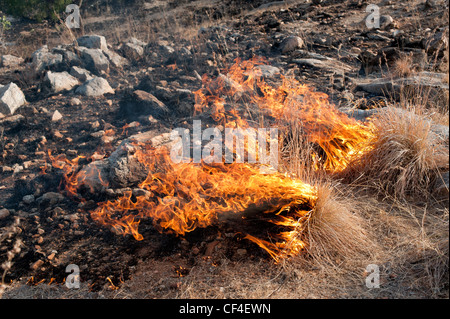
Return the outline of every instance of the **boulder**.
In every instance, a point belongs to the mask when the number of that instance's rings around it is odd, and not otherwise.
[[[80,47],[79,49],[81,53],[81,58],[85,68],[97,75],[101,75],[104,72],[109,72],[109,62],[108,58],[104,55],[103,51],[99,49],[91,49]]]
[[[113,66],[117,68],[123,68],[123,66],[127,65],[129,62],[126,58],[115,52],[111,50],[104,50],[103,52]]]
[[[49,70],[56,71],[61,70],[62,65],[63,61],[63,56],[58,53],[53,53],[49,52],[47,45],[44,46],[37,50],[32,54],[32,62],[35,72],[39,73],[45,70]]]
[[[107,158],[92,162],[80,170],[80,176],[83,176],[83,181],[91,191],[106,191],[106,187],[114,189],[118,189],[130,187],[136,187],[140,182],[144,181],[148,174],[148,168],[143,164],[134,156],[140,144],[150,145],[154,147],[160,147],[165,146],[170,148],[172,144],[180,141],[178,140],[172,140],[170,132],[161,134],[157,130],[153,130],[134,135],[124,140],[111,155]]]
[[[23,93],[20,89],[15,83],[12,82],[4,86],[0,85],[0,113],[7,115],[11,115],[20,107],[26,103],[25,97]]]
[[[60,54],[63,58],[63,66],[67,69],[71,67],[72,66],[81,66],[82,64],[81,57],[73,51],[74,49],[73,47],[60,45],[56,47],[55,47],[50,51],[55,54]]]
[[[63,200],[64,200],[64,196],[62,194],[54,192],[49,192],[44,194],[36,200],[39,205],[46,205],[50,206],[54,205]]]
[[[120,111],[124,116],[129,117],[145,115],[151,115],[157,118],[161,118],[167,115],[169,111],[168,107],[164,103],[159,100],[152,94],[142,90],[136,90],[131,94],[125,96],[120,103]]]
[[[144,49],[143,47],[133,43],[124,43],[126,44],[122,45],[121,50],[125,58],[132,61],[141,59],[144,53]]]
[[[108,93],[114,94],[115,93],[114,89],[112,89],[107,80],[101,77],[95,77],[92,79],[87,81],[82,85],[76,89],[76,93],[81,95],[94,97],[101,96]]]
[[[2,55],[1,59],[0,60],[0,66],[2,67],[6,67],[10,68],[15,67],[23,63],[24,59],[20,57],[18,57],[11,55]]]
[[[79,80],[79,81],[84,82],[93,78],[92,74],[87,70],[80,67],[74,66],[72,66],[70,71],[70,75],[71,75]]]
[[[66,71],[62,72],[57,72],[47,71],[45,78],[44,76],[43,84],[46,89],[51,93],[56,93],[61,91],[70,90],[75,86],[79,84],[78,80],[67,72]]]
[[[106,39],[104,36],[96,35],[86,35],[81,37],[76,40],[79,46],[80,46],[92,49],[97,49],[104,50],[104,51],[108,50]]]

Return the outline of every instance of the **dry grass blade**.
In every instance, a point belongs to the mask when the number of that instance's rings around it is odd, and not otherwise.
[[[334,192],[334,188],[325,184],[318,187],[318,200],[315,207],[306,224],[304,233],[305,239],[308,243],[307,247],[308,256],[312,257],[313,261],[317,264],[323,266],[329,265],[336,266],[346,261],[356,261],[367,260],[376,247],[375,241],[371,238],[370,234],[367,230],[367,222],[349,207],[354,206],[350,197],[346,199],[338,197]]]
[[[409,195],[420,194],[429,196],[431,187],[439,177],[442,169],[448,169],[449,156],[446,148],[439,136],[432,131],[432,122],[425,117],[415,115],[414,113],[392,108],[377,116],[373,121],[377,129],[375,138],[370,142],[372,151],[362,155],[358,160],[354,161],[342,175],[347,182],[356,180],[369,187],[374,186],[382,192],[388,192],[398,198],[404,198]]]

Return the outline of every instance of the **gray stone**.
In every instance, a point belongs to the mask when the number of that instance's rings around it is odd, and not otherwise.
[[[109,72],[109,62],[108,58],[104,55],[102,50],[98,49],[89,49],[81,47],[79,49],[81,53],[81,58],[86,69],[87,69],[97,75],[99,75],[103,72]]]
[[[363,122],[367,120],[370,117],[378,113],[379,109],[370,109],[366,110],[356,109],[340,109],[340,111],[357,120],[357,121],[361,121]]]
[[[72,106],[76,106],[81,105],[81,100],[75,97],[74,97],[70,99],[69,104]]]
[[[128,39],[127,43],[131,43],[132,44],[137,45],[143,48],[148,44],[134,37],[130,37],[132,38]]]
[[[126,44],[122,45],[121,50],[126,59],[133,60],[137,60],[141,59],[144,53],[144,48],[136,44],[130,43],[124,43]]]
[[[100,35],[86,35],[81,37],[76,40],[79,46],[86,47],[86,48],[95,49],[108,50],[107,43],[105,37]]]
[[[23,93],[20,89],[15,83],[12,82],[4,86],[0,86],[0,113],[7,115],[11,115],[20,107],[26,103],[25,97]]]
[[[103,52],[105,55],[109,60],[111,64],[112,65],[117,68],[124,68],[122,67],[129,64],[129,62],[126,58],[115,52],[111,50],[104,50]]]
[[[36,72],[41,72],[45,70],[56,70],[60,69],[63,61],[63,57],[61,54],[49,52],[47,45],[44,46],[37,50],[32,54],[32,63]]]
[[[304,42],[300,37],[296,36],[290,36],[286,38],[280,43],[280,49],[283,54],[285,54],[293,51],[297,49],[300,49],[304,47]]]
[[[0,209],[0,220],[4,219],[10,215],[10,213],[8,209],[4,208],[2,209]]]
[[[43,195],[36,200],[39,204],[42,204],[53,205],[63,200],[64,198],[64,196],[62,194],[54,192],[48,192]]]
[[[19,64],[23,63],[24,59],[20,57],[18,57],[11,55],[2,55],[1,59],[0,60],[0,66],[3,67],[9,67],[9,68],[18,66]]]
[[[137,160],[134,155],[139,144],[151,145],[154,147],[160,147],[165,146],[170,148],[174,143],[180,142],[176,139],[172,141],[170,133],[159,134],[158,129],[137,134],[125,139],[109,157],[104,159],[93,162],[87,165],[80,171],[83,176],[87,176],[84,181],[88,188],[94,191],[101,191],[108,192],[107,189],[110,188],[117,189],[136,186],[146,178],[148,174],[148,168]]]
[[[55,93],[67,90],[71,90],[75,86],[79,84],[78,80],[67,72],[66,71],[62,72],[57,72],[47,71],[46,75],[43,81],[44,87],[52,93]]]
[[[305,59],[294,59],[293,62],[297,63],[297,64],[313,68],[324,69],[324,70],[333,71],[340,73],[350,72],[352,71],[352,67],[340,61],[331,58],[323,59],[307,58],[303,58]]]
[[[269,65],[260,65],[254,68],[260,70],[263,77],[270,78],[276,76],[274,75],[280,74],[280,69],[276,67]]]
[[[93,78],[92,74],[87,70],[77,66],[72,66],[70,71],[70,75],[71,75],[79,80],[79,81],[84,82]]]
[[[393,27],[394,21],[394,19],[389,15],[381,15],[380,18],[380,28],[383,29],[387,29],[391,27]]]
[[[387,78],[371,79],[358,80],[355,90],[361,90],[378,95],[388,95],[396,99],[400,97],[403,92],[408,92],[405,90],[415,90],[416,93],[425,90],[431,94],[431,92],[438,95],[449,91],[449,85],[446,78],[448,76],[445,74],[429,72],[421,72],[412,76],[404,78],[391,79]]]
[[[114,94],[115,92],[114,91],[109,84],[107,80],[101,77],[94,77],[94,78],[85,82],[84,84],[77,88],[75,92],[78,94],[86,96],[91,96],[95,97],[97,96],[101,96],[108,93]]]
[[[69,46],[64,45],[60,45],[56,47],[55,47],[50,51],[55,54],[59,54],[63,57],[63,61],[62,66],[66,69],[72,66],[78,66],[82,65],[82,62],[79,56],[74,52],[73,53],[74,48]]]
[[[124,115],[128,117],[140,116],[145,115],[151,115],[156,118],[160,119],[168,115],[169,109],[167,106],[153,95],[147,92],[140,90],[136,90],[131,94],[127,94],[120,102],[120,112]]]
[[[33,203],[35,200],[35,199],[34,195],[25,195],[22,199],[23,202],[28,205]]]

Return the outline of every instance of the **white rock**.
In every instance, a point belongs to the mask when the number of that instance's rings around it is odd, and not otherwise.
[[[60,121],[59,120],[63,117],[61,113],[57,110],[56,109],[52,116],[52,122]]]
[[[81,100],[75,97],[74,97],[72,98],[71,98],[70,102],[69,102],[71,106],[76,106],[81,105]]]
[[[107,81],[107,80],[101,77],[94,77],[94,78],[85,82],[84,84],[77,88],[76,93],[81,95],[88,96],[101,96],[104,94],[109,93],[114,94],[114,88],[113,90]]]
[[[23,58],[14,56],[12,55],[2,55],[1,59],[0,60],[0,66],[3,67],[14,67],[22,63],[24,60]]]
[[[96,35],[86,35],[77,39],[78,46],[82,46],[87,48],[94,49],[108,50],[106,39],[104,36]]]
[[[84,82],[93,78],[91,74],[88,70],[76,66],[72,66],[70,72],[70,74],[82,82]]]
[[[275,76],[276,74],[280,74],[280,69],[274,66],[268,65],[262,65],[255,67],[255,68],[261,71],[261,76],[269,78]]]
[[[132,37],[126,42],[131,43],[137,45],[141,47],[144,47],[148,44],[134,37]]]
[[[79,49],[81,53],[81,57],[84,64],[85,68],[94,73],[98,75],[104,72],[109,72],[109,61],[101,49],[91,49],[80,47]]]
[[[117,68],[121,68],[126,65],[130,63],[129,62],[125,57],[123,57],[119,54],[111,50],[104,50],[103,52],[113,66]]]
[[[125,43],[122,47],[121,49],[125,57],[130,60],[138,60],[143,56],[144,52],[144,48],[136,44],[130,43]]]
[[[61,54],[55,53],[50,53],[46,44],[44,46],[37,50],[32,54],[32,63],[36,72],[40,72],[44,70],[49,69],[57,68],[61,64],[63,60],[63,56]]]
[[[55,93],[66,90],[71,90],[75,86],[79,84],[78,80],[67,72],[66,71],[62,72],[56,72],[48,71],[43,81],[44,85],[51,91],[49,92]]]
[[[8,84],[0,87],[0,113],[7,115],[11,115],[20,107],[26,103],[25,97],[23,93],[20,89],[15,83],[12,82]]]

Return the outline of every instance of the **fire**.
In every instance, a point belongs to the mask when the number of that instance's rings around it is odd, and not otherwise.
[[[64,155],[53,156],[49,149],[48,155],[53,167],[63,170],[63,178],[59,187],[64,189],[70,197],[83,199],[79,197],[78,192],[79,188],[83,185],[91,189],[91,192],[93,192],[93,188],[91,187],[89,182],[85,181],[89,177],[96,176],[103,186],[107,187],[109,183],[103,181],[99,171],[94,168],[90,170],[83,171],[79,171],[80,166],[79,161],[87,158],[84,156],[78,156],[71,160],[67,159]],[[98,154],[96,151],[90,158],[97,158]]]
[[[131,234],[138,240],[143,240],[142,235],[138,232],[139,220],[151,218],[157,228],[167,230],[182,236],[198,227],[206,227],[215,223],[221,217],[243,212],[252,205],[258,207],[273,206],[264,212],[270,213],[276,224],[284,226],[292,226],[300,219],[308,214],[308,211],[300,210],[303,206],[312,208],[316,199],[315,190],[312,186],[290,178],[280,173],[265,175],[261,174],[259,168],[248,163],[214,164],[173,163],[170,159],[168,150],[164,148],[147,150],[145,154],[139,154],[148,161],[146,165],[150,168],[150,172],[145,181],[138,186],[148,191],[148,195],[137,196],[133,199],[131,191],[116,200],[100,203],[98,208],[90,216],[99,223],[112,226],[118,233]],[[291,234],[280,234],[281,238],[287,243]],[[276,251],[283,249],[285,245],[280,242]],[[292,214],[283,217],[288,212]]]
[[[314,210],[317,194],[315,187],[280,172],[261,174],[260,164],[236,162],[230,163],[196,163],[192,162],[174,163],[167,148],[154,148],[148,145],[138,145],[135,157],[149,169],[148,177],[137,186],[146,191],[145,195],[134,196],[131,191],[116,199],[99,203],[97,208],[90,213],[93,220],[114,229],[116,233],[133,235],[136,240],[144,239],[138,228],[141,220],[150,219],[158,230],[171,232],[181,236],[198,228],[210,226],[229,216],[239,216],[244,222],[247,217],[245,212],[252,209],[262,211],[265,222],[273,224],[273,230],[264,239],[257,234],[244,233],[244,238],[255,243],[265,250],[276,260],[298,254],[306,248],[307,242],[303,236],[305,222]],[[258,67],[266,62],[259,57],[246,61],[238,60],[227,72],[214,80],[204,75],[202,88],[195,92],[194,113],[209,115],[217,124],[227,128],[247,128],[265,124],[282,128],[289,123],[296,123],[301,126],[308,140],[322,149],[323,155],[316,159],[326,171],[333,173],[343,171],[353,158],[367,151],[367,142],[373,135],[373,127],[359,122],[338,111],[329,101],[326,94],[317,92],[291,78],[280,75],[282,83],[278,86],[268,85]],[[65,172],[64,183],[69,194],[76,195],[79,187],[84,183],[86,176],[77,172],[79,158],[71,161],[59,157],[55,158],[49,154],[55,167],[61,168]],[[247,142],[246,151],[250,148]]]
[[[196,94],[195,113],[210,112],[215,121],[229,127],[248,127],[249,123],[246,119],[238,115],[237,109],[228,109],[229,106],[246,104],[247,109],[254,110],[272,120],[274,126],[282,128],[289,124],[298,124],[304,131],[305,135],[310,142],[319,146],[325,155],[317,160],[322,163],[322,167],[329,172],[342,172],[352,160],[368,150],[368,140],[374,136],[374,127],[370,122],[366,124],[359,122],[336,109],[334,105],[329,102],[328,96],[324,93],[314,91],[306,85],[302,84],[292,77],[285,77],[281,74],[282,83],[278,86],[269,85],[262,76],[262,71],[257,67],[265,64],[264,58],[256,57],[247,61],[237,60],[226,75],[214,80],[203,76],[203,86]]]

